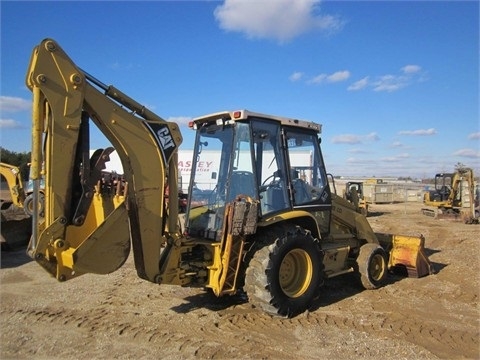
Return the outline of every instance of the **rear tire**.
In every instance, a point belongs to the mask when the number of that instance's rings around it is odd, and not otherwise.
[[[366,290],[376,289],[385,285],[388,273],[387,268],[387,256],[385,250],[380,245],[372,243],[366,243],[361,248],[357,260],[358,272],[361,283]]]
[[[275,239],[274,243],[267,244],[256,251],[248,265],[246,272],[244,289],[251,303],[269,313],[286,317],[291,317],[303,312],[309,308],[312,302],[319,295],[319,288],[323,279],[323,268],[322,255],[317,240],[313,238],[309,231],[297,226],[280,227],[277,231],[269,232],[271,238]]]

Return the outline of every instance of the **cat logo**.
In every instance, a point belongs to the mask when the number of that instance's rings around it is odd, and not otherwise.
[[[169,127],[165,124],[156,122],[143,122],[151,132],[155,139],[162,154],[163,160],[167,163],[178,146],[170,131]]]
[[[161,146],[163,150],[165,150],[175,146],[175,144],[167,126],[164,127],[157,130],[157,136],[159,140]]]

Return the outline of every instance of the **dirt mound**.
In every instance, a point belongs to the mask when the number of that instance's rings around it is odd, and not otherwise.
[[[24,213],[23,209],[15,207],[14,205],[12,205],[1,211],[1,231],[2,241],[1,245],[3,250],[14,249],[26,245],[30,238],[32,230],[32,225],[31,218]]]

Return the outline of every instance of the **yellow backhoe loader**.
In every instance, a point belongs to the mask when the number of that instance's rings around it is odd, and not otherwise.
[[[17,208],[26,210],[27,200],[27,195],[20,169],[16,166],[2,162],[0,165],[0,174],[6,181],[10,195],[8,199],[2,199],[1,206],[1,226],[0,243],[2,250],[13,248],[19,246],[24,246],[30,236],[31,222],[26,218],[21,216],[19,217],[17,212],[12,208],[12,204]],[[8,212],[3,212],[8,209]]]
[[[0,163],[0,168],[1,174],[5,179],[9,188],[11,197],[11,201],[3,201],[1,206],[2,210],[7,208],[12,204],[19,208],[23,208],[26,215],[31,216],[33,213],[33,184],[30,180],[25,188],[19,167],[4,163]],[[42,181],[39,198],[39,211],[42,215],[44,206],[43,185]]]
[[[424,205],[429,206],[422,209],[423,214],[429,216],[439,219],[445,219],[461,221],[470,224],[479,223],[479,192],[476,187],[474,174],[472,169],[468,168],[464,168],[458,170],[453,173],[440,173],[435,175],[435,189],[424,193]]]
[[[366,289],[374,289],[384,285],[388,272],[396,268],[407,269],[409,276],[426,276],[433,271],[424,250],[424,237],[376,234],[362,214],[356,212],[353,205],[330,191],[320,146],[321,126],[315,123],[242,110],[221,112],[193,119],[190,126],[196,132],[192,170],[185,214],[179,214],[178,201],[165,202],[165,192],[178,193],[177,157],[182,138],[178,125],[164,120],[113,86],[107,86],[76,66],[55,41],[47,38],[34,49],[26,78],[27,85],[33,94],[32,161],[31,176],[38,194],[42,163],[45,175],[45,216],[41,219],[34,210],[33,233],[27,252],[44,268],[61,282],[86,273],[107,274],[123,266],[132,247],[135,267],[140,278],[156,283],[211,289],[216,296],[231,295],[244,291],[252,304],[270,313],[288,317],[301,313],[311,306],[325,280],[346,273],[355,273]],[[114,147],[123,165],[125,182],[113,195],[101,191],[100,174]],[[96,125],[113,146],[98,150],[90,158],[89,125]],[[200,176],[202,162],[213,159],[218,166],[208,180]]]
[[[25,192],[24,185],[21,174],[20,169],[16,166],[1,162],[0,165],[0,174],[5,180],[7,184],[10,194],[11,200],[3,201],[1,206],[2,210],[7,208],[13,204],[18,207],[22,208],[26,197]]]
[[[364,197],[363,188],[363,182],[352,181],[345,184],[345,189],[343,195],[344,199],[345,199],[352,203],[355,207],[357,212],[359,212],[367,217],[368,215],[368,204]]]

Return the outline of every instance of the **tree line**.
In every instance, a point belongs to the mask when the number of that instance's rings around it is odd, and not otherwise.
[[[31,152],[14,152],[6,149],[0,146],[0,156],[1,162],[16,166],[20,169],[21,174],[24,181],[28,180],[29,176],[29,164],[31,160]],[[2,179],[3,182],[3,176]]]

